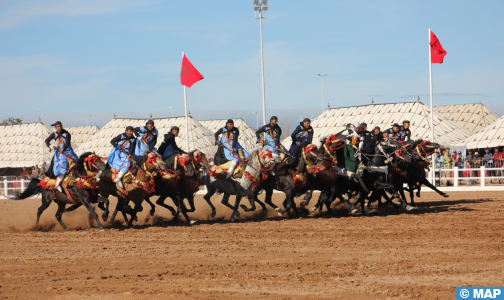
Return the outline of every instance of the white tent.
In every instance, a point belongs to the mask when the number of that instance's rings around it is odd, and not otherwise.
[[[86,142],[100,130],[97,126],[83,126],[81,127],[67,127],[63,128],[66,129],[71,135],[71,143],[75,150],[77,148]]]
[[[404,103],[375,104],[360,106],[345,107],[329,109],[312,121],[312,126],[314,129],[314,138],[313,143],[317,144],[319,139],[338,132],[344,129],[347,123],[352,123],[356,121],[368,123],[368,130],[372,130],[375,126],[379,126],[382,131],[391,128],[393,123],[397,123],[401,124],[405,119],[411,122],[412,139],[421,138],[431,140],[430,117],[430,108],[420,102],[406,102]],[[445,145],[452,145],[472,135],[474,133],[434,111],[434,126],[435,142]],[[283,140],[283,144],[288,148],[291,143],[291,138],[288,137]]]
[[[109,122],[96,134],[89,140],[79,147],[76,151],[79,155],[85,152],[93,151],[101,156],[108,156],[112,148],[110,141],[119,134],[124,133],[126,127],[131,126],[135,127],[144,126],[149,119],[115,118]],[[213,158],[216,151],[216,147],[214,143],[213,133],[206,128],[202,126],[195,120],[189,116],[189,135],[190,141],[189,150],[198,149]],[[168,133],[173,126],[179,127],[180,131],[179,135],[176,139],[177,145],[185,151],[187,151],[186,134],[186,126],[185,117],[177,117],[173,118],[165,118],[153,119],[159,134],[156,147],[159,147],[164,139],[164,135]]]
[[[484,148],[489,148],[501,146],[504,146],[504,115],[496,120],[493,124],[491,124],[480,131],[469,137],[465,139],[457,145],[465,146],[469,149]]]
[[[250,153],[260,148],[262,146],[256,143],[257,139],[255,135],[255,130],[247,123],[243,119],[239,118],[237,119],[233,119],[234,123],[234,126],[238,128],[240,132],[238,139],[239,143]],[[216,120],[199,120],[198,122],[203,126],[210,130],[213,134],[214,133],[221,128],[225,126],[227,119],[220,119]]]
[[[0,168],[12,168],[31,167],[51,160],[53,155],[53,154],[45,144],[45,139],[52,133],[51,129],[41,122],[40,122],[17,125],[0,126]],[[55,145],[53,141],[51,145]]]
[[[474,132],[478,132],[487,126],[495,122],[499,118],[494,114],[486,107],[481,103],[473,103],[471,104],[447,105],[434,107],[435,111],[441,114],[449,119],[466,128]]]

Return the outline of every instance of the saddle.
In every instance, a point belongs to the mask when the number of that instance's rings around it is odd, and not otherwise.
[[[38,186],[40,186],[44,189],[52,191],[55,187],[56,183],[57,180],[55,178],[51,178],[46,176],[38,183]],[[66,176],[63,181],[62,186],[63,187],[70,188],[74,186],[75,181],[71,178],[68,176]]]
[[[207,172],[208,174],[209,175],[214,177],[218,179],[225,179],[228,171],[231,164],[231,161],[227,161],[226,163],[219,165],[212,165]],[[240,161],[237,166],[236,166],[232,176],[234,178],[241,178],[243,175],[243,170],[242,165],[243,165]]]
[[[149,181],[145,182],[138,180],[134,174],[128,171],[122,178],[123,184],[135,184],[144,189],[146,192],[150,193],[154,193],[155,183],[155,182],[154,178],[155,174],[152,174],[151,178]],[[114,182],[118,174],[118,171],[113,168],[103,171],[103,172],[100,179],[106,182]]]

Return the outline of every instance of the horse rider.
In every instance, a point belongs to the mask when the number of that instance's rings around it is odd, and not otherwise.
[[[363,151],[366,153],[372,154],[373,150],[377,143],[383,139],[383,135],[381,131],[379,126],[376,126],[370,134],[370,138],[364,143]],[[387,136],[388,138],[388,133]]]
[[[148,120],[145,126],[137,127],[133,130],[137,138],[135,153],[135,158],[138,162],[145,154],[148,150],[153,151],[155,150],[154,146],[157,144],[158,130],[154,126],[154,120]]]
[[[272,152],[274,158],[276,158],[280,152],[282,146],[280,143],[280,139],[282,132],[281,128],[278,124],[278,119],[275,115],[270,118],[270,123],[263,126],[256,131],[257,142],[263,144],[263,147],[266,148]],[[259,135],[264,132],[264,139]]]
[[[371,139],[371,134],[368,130],[367,132],[367,124],[363,122],[362,124],[361,122],[359,129],[359,133],[363,135],[362,136],[364,144]]]
[[[175,153],[179,154],[184,153],[186,152],[179,148],[176,142],[176,138],[179,134],[179,127],[175,126],[173,126],[170,130],[170,132],[164,135],[164,141],[163,141],[158,149],[158,154],[159,152],[162,156],[163,160],[169,157],[173,154]]]
[[[389,136],[388,137],[393,140],[398,141],[400,141],[401,140],[400,135],[400,130],[401,126],[396,123],[394,123],[390,129],[386,130],[386,132]]]
[[[309,118],[305,118],[296,128],[292,133],[291,135],[292,143],[290,148],[290,152],[293,153],[297,146],[304,142],[308,142],[310,144],[312,143],[314,132],[313,128],[311,126],[311,122]]]
[[[52,162],[54,175],[57,176],[57,179],[55,187],[62,193],[61,185],[66,174],[69,169],[77,162],[78,158],[73,149],[71,145],[71,134],[67,130],[63,129],[63,125],[59,120],[50,126],[55,126],[56,131],[52,133],[46,138],[45,143],[50,150],[50,144],[51,140],[55,140],[55,152],[54,157]]]
[[[403,125],[400,130],[400,137],[401,141],[405,142],[409,141],[411,137],[410,122],[409,120],[404,120],[403,123]]]
[[[122,181],[123,176],[127,173],[131,165],[131,160],[134,155],[135,150],[137,141],[133,133],[134,130],[132,126],[127,126],[124,133],[120,134],[112,139],[110,142],[114,147],[111,151],[108,157],[108,163],[112,169],[113,168],[118,171],[118,173],[114,182],[124,189]]]
[[[381,131],[381,130],[379,126],[375,126],[375,127],[371,133],[370,134],[371,138],[375,136],[380,135]]]
[[[353,129],[348,129],[343,131],[342,135],[346,136],[347,142],[347,147],[344,148],[345,162],[345,168],[350,178],[353,178],[354,174],[356,171],[359,164],[360,158],[360,153],[363,147],[363,134],[359,132],[360,130],[360,125],[361,125],[358,121],[354,121],[353,125]]]
[[[224,127],[219,129],[214,135],[215,139],[215,144],[219,145],[218,137],[222,134],[220,143],[223,145],[223,149],[225,156],[227,160],[231,161],[226,177],[226,179],[230,178],[233,174],[235,168],[239,162],[239,160],[247,159],[249,157],[249,153],[241,146],[238,140],[239,134],[239,129],[234,126],[234,122],[232,119],[228,119]]]

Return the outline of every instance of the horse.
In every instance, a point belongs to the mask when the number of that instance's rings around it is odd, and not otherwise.
[[[197,223],[187,215],[187,212],[195,212],[194,199],[194,194],[199,190],[199,186],[203,184],[201,177],[202,169],[209,169],[209,164],[205,154],[197,149],[187,154],[190,161],[186,161],[184,156],[177,153],[165,159],[168,169],[159,172],[155,178],[156,182],[156,187],[153,195],[158,195],[157,204],[168,209],[176,219],[180,211],[186,219],[191,225]],[[145,201],[151,205],[151,209],[150,214],[153,215],[155,210],[155,206],[150,200],[151,194],[145,198]],[[177,207],[176,211],[170,206],[164,203],[167,197],[171,198],[174,203]],[[188,211],[183,202],[184,199],[188,199],[190,207]],[[177,163],[183,161],[183,163]]]
[[[78,158],[75,168],[72,168],[67,175],[62,185],[66,193],[59,192],[54,186],[55,180],[50,181],[49,177],[44,177],[43,179],[33,178],[26,189],[11,200],[21,200],[40,193],[42,194],[42,205],[38,208],[36,224],[38,226],[40,217],[43,212],[54,200],[58,205],[58,209],[55,216],[59,223],[63,229],[67,228],[61,218],[67,204],[75,204],[84,205],[92,215],[96,222],[100,231],[105,231],[90,203],[100,203],[99,207],[105,212],[101,215],[105,222],[108,216],[108,200],[99,196],[96,181],[96,174],[106,169],[106,165],[97,154],[86,152]],[[68,182],[73,182],[72,187],[64,187]],[[106,211],[103,207],[103,204],[107,205]],[[71,198],[69,200],[66,190]]]
[[[218,189],[227,194],[236,196],[235,206],[228,205],[233,211],[230,218],[233,222],[235,214],[239,218],[238,208],[242,197],[253,197],[262,179],[262,173],[268,171],[274,167],[274,161],[271,151],[265,148],[252,152],[247,160],[242,161],[241,165],[242,171],[242,177],[231,179],[220,179],[207,174],[202,178],[207,188],[207,193],[204,198],[212,209],[211,216],[215,218],[216,210],[210,200],[212,195],[214,195]]]
[[[101,179],[99,183],[99,187],[100,195],[107,198],[111,195],[117,197],[118,201],[114,212],[109,222],[113,222],[118,211],[122,213],[124,218],[127,223],[128,227],[132,227],[132,221],[137,220],[136,213],[141,210],[140,207],[144,198],[154,192],[155,182],[154,178],[158,170],[162,169],[166,169],[166,164],[156,152],[147,152],[138,162],[134,162],[134,166],[129,171],[123,178],[124,189],[120,188],[113,180],[113,173],[111,169],[108,169],[101,174]],[[128,207],[129,200],[134,202],[135,208]],[[131,215],[130,219],[127,218],[126,214]]]

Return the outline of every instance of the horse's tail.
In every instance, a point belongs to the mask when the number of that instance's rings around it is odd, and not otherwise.
[[[39,184],[41,180],[37,178],[32,178],[28,186],[24,191],[20,193],[19,191],[14,191],[14,197],[8,199],[15,200],[22,200],[32,196],[38,194],[42,193],[43,188],[42,187],[37,184]]]

